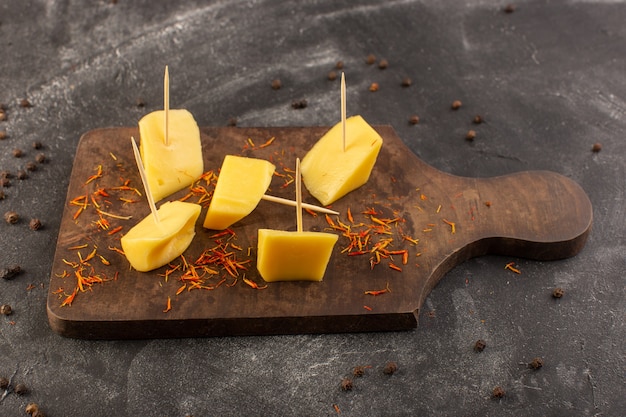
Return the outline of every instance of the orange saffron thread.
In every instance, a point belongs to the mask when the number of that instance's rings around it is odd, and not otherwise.
[[[517,274],[521,274],[521,271],[513,266],[515,263],[514,262],[510,262],[505,265],[505,269],[511,270],[513,272]]]
[[[111,235],[118,233],[123,229],[123,226],[118,226],[111,230],[106,234]]]
[[[167,301],[166,308],[162,311],[165,313],[169,312],[170,311],[172,307],[171,306],[171,298],[169,297],[168,296]]]
[[[393,269],[397,271],[402,271],[402,268],[401,268],[393,263],[391,261],[389,264],[389,268]]]
[[[455,223],[447,220],[446,219],[442,219],[444,223],[448,224],[451,228],[451,234],[455,234],[456,232],[456,227]]]
[[[369,295],[376,296],[391,292],[388,281],[385,289],[379,290],[369,290],[364,292],[365,295]]]
[[[260,286],[255,282],[249,279],[244,276],[242,279],[244,282],[252,288],[261,290],[267,288],[267,285],[261,286]]]

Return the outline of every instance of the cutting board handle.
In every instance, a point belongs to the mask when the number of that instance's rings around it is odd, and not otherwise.
[[[433,288],[448,271],[468,259],[489,254],[511,256],[545,261],[562,259],[574,256],[583,248],[591,230],[593,216],[592,205],[586,193],[576,182],[560,174],[549,171],[527,171],[490,178],[467,178],[444,173],[416,158],[414,162],[418,168],[428,189],[435,189],[438,196],[446,196],[445,220],[455,225],[454,234],[433,234],[429,241],[431,268],[425,279],[416,281],[419,307]],[[427,221],[433,224],[441,223],[442,215],[437,218],[431,214]],[[419,214],[412,213],[413,220],[419,220]]]
[[[468,237],[475,242],[476,255],[489,253],[524,257],[539,260],[555,260],[574,256],[583,248],[592,225],[592,207],[588,196],[578,184],[565,176],[549,171],[527,171],[509,175],[485,179],[473,179],[474,186],[463,190],[464,201],[467,206],[469,221],[463,222],[469,229]]]

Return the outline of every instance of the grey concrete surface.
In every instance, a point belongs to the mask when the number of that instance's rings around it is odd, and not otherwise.
[[[48,416],[626,416],[625,237],[626,139],[626,1],[516,1],[512,13],[505,12],[506,1],[409,1],[140,1],[0,0],[0,103],[5,103],[7,119],[0,124],[7,137],[0,141],[0,169],[15,173],[42,151],[48,160],[23,180],[12,178],[0,203],[0,212],[16,211],[23,219],[14,226],[0,221],[0,268],[17,262],[25,270],[12,281],[0,280],[0,304],[11,304],[14,314],[0,317],[0,377],[11,379],[9,388],[0,392],[0,416],[23,416],[26,405],[35,401]],[[222,126],[235,117],[239,126],[313,126],[334,124],[339,118],[338,83],[326,79],[340,59],[348,80],[348,113],[362,115],[372,124],[391,124],[412,151],[429,164],[456,175],[486,177],[542,168],[563,174],[582,184],[594,206],[594,227],[586,246],[577,257],[553,263],[489,256],[471,260],[453,269],[427,298],[417,330],[393,333],[123,341],[87,341],[62,338],[49,330],[45,305],[53,255],[76,145],[81,133],[104,126],[133,126],[142,115],[161,106],[163,66],[170,65],[172,107],[187,107],[202,126]],[[351,391],[343,391],[339,383],[356,366],[368,366]],[[383,71],[364,62],[370,52],[390,63]],[[388,361],[397,361],[398,371],[389,377],[381,371]],[[28,228],[30,218],[40,218],[44,228],[35,232]],[[543,357],[544,367],[534,370],[527,366],[534,357]],[[481,337],[488,345],[482,353],[473,351],[474,342]],[[491,398],[496,385],[507,391],[502,399]],[[291,103],[304,98],[309,105],[294,111]],[[516,262],[521,275],[504,269],[507,262]],[[468,128],[478,131],[474,142],[464,140]],[[551,298],[554,287],[565,289],[562,299]],[[458,98],[464,106],[453,113],[449,105]],[[479,113],[486,122],[475,127],[470,121]],[[270,81],[281,78],[283,88],[273,91]],[[14,387],[25,383],[29,393],[18,395]],[[414,82],[408,89],[399,85],[407,75]],[[418,125],[407,123],[413,113],[421,117]],[[380,84],[377,93],[367,91],[372,81]],[[591,152],[594,142],[602,144],[601,152]],[[15,148],[24,150],[21,159],[12,155]],[[35,140],[43,144],[41,151],[31,148]],[[19,106],[25,97],[33,107]]]

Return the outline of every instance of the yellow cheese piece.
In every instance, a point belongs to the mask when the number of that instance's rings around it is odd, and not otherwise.
[[[159,222],[156,223],[153,214],[149,215],[128,231],[121,239],[122,250],[133,268],[139,271],[144,272],[158,268],[168,263],[183,253],[189,246],[195,235],[195,224],[201,210],[201,205],[177,201],[163,203],[158,210]]]
[[[182,109],[168,110],[168,145],[165,144],[164,131],[164,111],[155,111],[146,115],[139,121],[140,141],[140,152],[149,186],[155,202],[160,200],[190,185],[203,174],[203,159],[199,128],[193,116],[189,111]]]
[[[359,115],[350,117],[346,121],[346,146],[343,152],[342,123],[336,124],[313,146],[301,161],[302,179],[308,191],[324,205],[330,204],[366,183],[368,180],[383,142],[382,137]]]
[[[219,230],[225,229],[248,215],[255,209],[270,185],[275,168],[273,164],[266,160],[230,155],[226,155],[222,164],[214,193],[203,224],[205,228]]]
[[[313,232],[297,232],[263,229],[258,229],[257,268],[262,278],[267,282],[304,280],[311,281],[322,281],[334,246],[338,239],[337,235],[329,233]]]

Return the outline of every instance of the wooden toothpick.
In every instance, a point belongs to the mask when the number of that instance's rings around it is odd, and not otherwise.
[[[168,67],[166,64],[165,68],[164,81],[164,142],[166,146],[169,145],[169,110],[170,106],[169,93],[169,74]]]
[[[264,200],[289,206],[296,207],[296,201],[287,199],[265,194],[261,197]],[[302,203],[302,208],[307,209],[318,212],[328,214],[339,215],[340,213],[336,211],[306,203]]]
[[[341,114],[342,132],[343,146],[343,150],[345,153],[346,145],[346,97],[345,76],[342,71],[341,82]]]
[[[156,223],[159,223],[160,221],[154,200],[150,191],[146,175],[141,158],[140,153],[135,140],[131,135],[131,141],[136,162],[144,188],[150,209],[154,218]]]
[[[302,217],[302,206],[301,185],[300,162],[299,157],[296,160],[296,203],[297,217],[296,215],[297,223],[297,232],[303,232]]]

